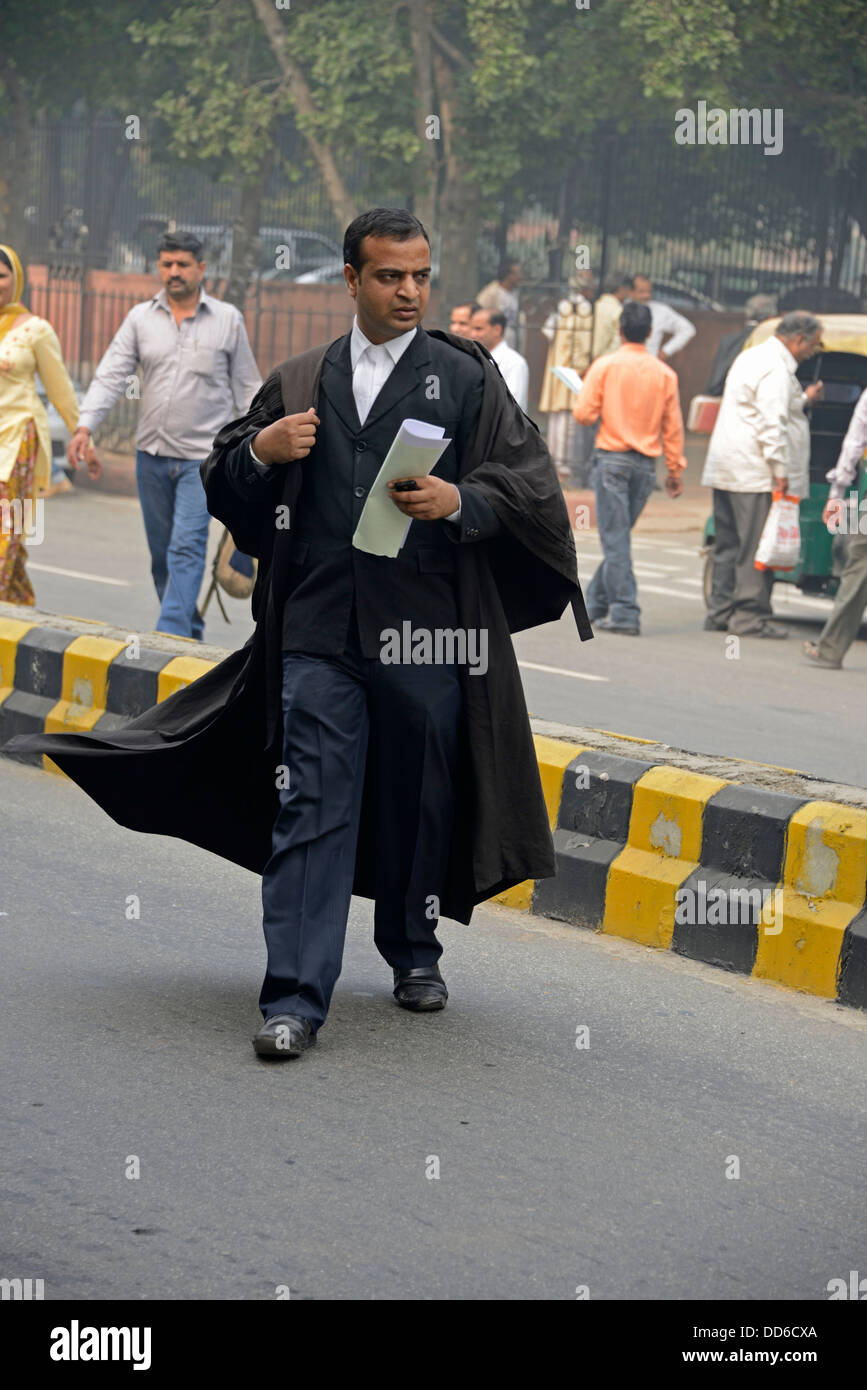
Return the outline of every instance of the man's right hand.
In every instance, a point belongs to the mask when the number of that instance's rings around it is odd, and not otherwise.
[[[98,463],[97,455],[90,445],[90,431],[85,427],[78,427],[72,435],[67,445],[66,454],[67,460],[71,467],[77,469],[83,463],[88,460],[88,454],[93,461]]]
[[[789,481],[787,476],[778,476],[774,475],[773,480],[773,494],[782,494],[784,495],[788,493]]]
[[[252,439],[251,444],[255,455],[265,464],[286,463],[304,458],[310,453],[316,442],[316,429],[320,422],[312,406],[307,412],[285,416],[262,430]]]

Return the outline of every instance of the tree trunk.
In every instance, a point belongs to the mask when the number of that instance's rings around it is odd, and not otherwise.
[[[13,66],[5,59],[0,50],[0,78],[5,86],[13,117],[13,133],[11,141],[0,141],[0,232],[5,243],[13,247],[26,268],[29,252],[27,223],[24,211],[31,200],[31,183],[33,136],[32,119],[26,92]]]
[[[301,70],[288,53],[281,21],[272,0],[251,0],[253,8],[262,25],[280,70],[287,82],[297,111],[303,116],[314,117],[316,111],[309,86]],[[354,200],[344,182],[330,148],[311,133],[304,133],[321,175],[330,201],[341,230],[355,217],[357,209]]]
[[[252,285],[261,269],[261,247],[259,239],[259,231],[261,223],[261,207],[274,155],[269,151],[257,170],[243,178],[240,194],[240,209],[233,221],[232,255],[230,270],[222,298],[244,311],[248,289]]]
[[[456,144],[455,86],[452,69],[441,54],[435,51],[433,58],[441,116],[444,151],[444,178],[439,203],[441,244],[439,289],[440,293],[440,320],[447,324],[450,309],[454,304],[474,298],[479,288],[478,279],[477,250],[480,198],[477,180],[474,173],[457,153]]]
[[[434,89],[431,44],[427,11],[427,0],[409,0],[410,36],[414,59],[415,81],[415,127],[422,146],[420,158],[423,186],[413,201],[415,214],[431,236],[436,220],[440,174],[441,129],[439,138],[430,138],[429,117],[442,117],[436,109]]]

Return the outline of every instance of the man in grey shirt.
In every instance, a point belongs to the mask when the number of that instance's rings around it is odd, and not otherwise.
[[[198,468],[210,451],[215,434],[231,419],[245,413],[261,382],[239,309],[212,297],[201,287],[205,269],[200,241],[189,232],[166,233],[158,244],[158,270],[164,286],[154,297],[130,310],[100,362],[80,409],[79,426],[66,449],[69,461],[76,468],[85,455],[92,431],[131,384],[137,366],[142,374],[141,407],[137,437],[136,478],[151,559],[151,571],[161,606],[156,630],[203,640],[204,622],[196,604],[205,566],[210,519]]]

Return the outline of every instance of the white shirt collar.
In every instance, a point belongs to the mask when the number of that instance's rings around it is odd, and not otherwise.
[[[359,327],[357,316],[354,316],[350,344],[351,365],[353,372],[364,351],[369,347],[384,346],[387,350],[395,365],[409,346],[417,331],[417,325],[403,334],[391,339],[380,345],[373,345]]]
[[[504,338],[490,351],[492,357],[496,362],[510,354],[511,350]]]
[[[204,285],[200,285],[199,296],[194,313],[198,312],[200,308],[204,308],[210,312],[213,312],[212,307],[213,299],[205,290]],[[164,285],[160,290],[153,298],[153,302],[171,313],[171,308],[168,297],[166,288]]]

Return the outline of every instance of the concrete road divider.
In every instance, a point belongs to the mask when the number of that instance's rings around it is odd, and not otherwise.
[[[540,773],[555,844],[558,873],[553,878],[521,884],[496,898],[498,902],[854,1006],[867,1007],[867,790],[824,782],[792,769],[691,753],[648,740],[532,720]],[[155,632],[134,634],[102,624],[0,604],[0,747],[16,733],[114,729],[198,677],[226,656],[226,650]]]

